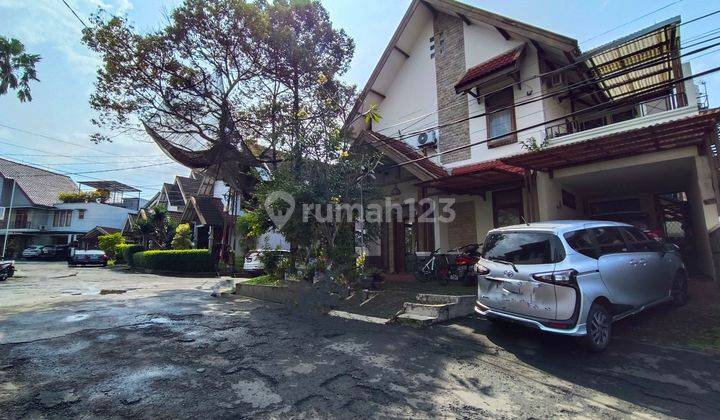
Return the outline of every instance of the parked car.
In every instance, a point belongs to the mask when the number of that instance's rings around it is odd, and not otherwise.
[[[290,252],[285,250],[253,250],[246,254],[243,266],[243,271],[251,275],[257,275],[262,274],[265,270],[264,265],[260,258],[263,253],[272,252],[279,252],[286,256],[290,256]]]
[[[476,312],[492,320],[507,320],[517,322],[549,332],[582,337],[592,351],[602,351],[608,346],[611,336],[611,325],[615,321],[661,303],[671,301],[678,306],[683,305],[687,297],[687,272],[680,256],[678,247],[669,243],[660,243],[650,238],[639,229],[625,223],[593,221],[559,221],[512,226],[496,229],[489,232],[476,268],[478,275],[478,294]]]
[[[104,251],[100,250],[76,250],[73,255],[70,256],[68,260],[68,266],[87,265],[96,265],[107,266],[108,258]]]
[[[43,245],[31,245],[24,249],[21,254],[22,258],[24,258],[28,259],[41,257],[45,246]]]

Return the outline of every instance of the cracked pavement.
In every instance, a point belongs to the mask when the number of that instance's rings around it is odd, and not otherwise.
[[[212,298],[209,291],[218,279],[180,278],[115,272],[96,268],[69,269],[60,263],[19,264],[18,276],[0,284],[0,412],[3,418],[127,417],[154,418],[295,417],[299,418],[396,417],[490,417],[495,418],[594,417],[720,417],[720,360],[698,352],[664,348],[627,339],[614,340],[609,350],[601,355],[586,353],[574,340],[543,334],[516,326],[497,327],[475,318],[423,330],[363,323],[316,314],[300,313],[289,307],[237,297]]]

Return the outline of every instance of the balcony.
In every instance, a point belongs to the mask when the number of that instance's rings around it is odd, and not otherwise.
[[[554,125],[546,126],[545,135],[548,140],[605,126],[657,114],[686,106],[688,102],[684,93],[674,93],[669,95],[645,101],[635,104],[605,112],[582,115],[574,119],[558,123]]]

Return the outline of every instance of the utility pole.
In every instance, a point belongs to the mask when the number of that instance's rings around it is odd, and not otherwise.
[[[13,185],[11,193],[10,204],[6,216],[7,217],[6,222],[5,234],[3,243],[2,256],[2,260],[6,259],[5,258],[9,231],[9,227],[14,198],[16,183],[15,179],[13,179]]]

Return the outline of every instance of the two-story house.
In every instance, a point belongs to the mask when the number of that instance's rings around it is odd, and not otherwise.
[[[488,230],[498,226],[555,219],[608,219],[632,223],[679,245],[692,272],[715,277],[711,238],[718,226],[718,191],[716,157],[718,110],[699,109],[689,64],[681,63],[679,18],[670,19],[592,50],[581,52],[577,40],[451,0],[414,0],[409,7],[362,92],[350,118],[358,141],[373,145],[385,155],[377,179],[385,196],[390,198],[393,218],[382,226],[380,240],[368,246],[369,262],[390,272],[411,272],[409,257],[418,251],[447,250],[469,243],[482,242]],[[355,117],[375,104],[382,120],[368,123]],[[441,222],[440,212],[452,211],[452,221]],[[424,221],[417,218],[423,212],[436,216]]]
[[[0,232],[8,237],[6,255],[16,255],[29,245],[42,245],[75,244],[87,233],[99,227],[113,230],[121,228],[128,214],[135,211],[124,206],[98,202],[62,203],[58,198],[61,193],[78,191],[78,186],[68,176],[4,159],[0,159],[0,207],[4,208],[0,214]]]

